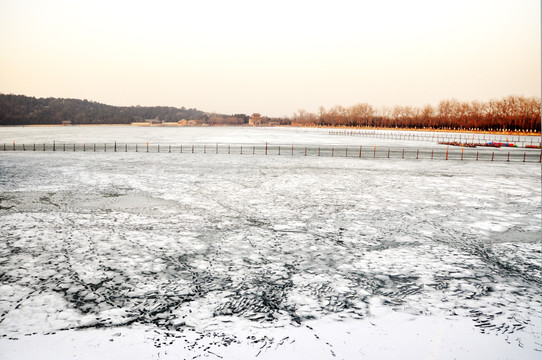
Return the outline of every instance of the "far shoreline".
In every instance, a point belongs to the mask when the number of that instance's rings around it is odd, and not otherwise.
[[[191,126],[181,125],[177,126],[167,125],[149,125],[119,124],[73,124],[69,125],[55,124],[30,124],[28,125],[0,125],[0,127],[110,127],[114,126],[123,127],[143,127],[184,128],[201,128],[234,127],[261,128],[279,127],[286,128],[309,129],[330,129],[350,131],[392,131],[427,132],[459,133],[480,134],[505,135],[528,136],[533,136],[540,137],[542,132],[505,131],[474,130],[460,129],[435,129],[403,128],[371,127],[358,127],[336,126],[301,126],[289,125],[267,126],[243,126],[221,125]]]

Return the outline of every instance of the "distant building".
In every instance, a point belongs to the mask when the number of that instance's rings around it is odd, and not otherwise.
[[[251,117],[249,119],[249,125],[256,126],[261,124],[262,120],[261,114],[257,113],[253,113]]]
[[[62,125],[65,126],[71,126],[72,124],[72,122],[70,121],[62,121]]]
[[[185,119],[180,119],[182,120],[178,121],[178,125],[185,126],[187,125],[187,120]]]

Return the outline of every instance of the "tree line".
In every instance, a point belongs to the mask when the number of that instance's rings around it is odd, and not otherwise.
[[[0,94],[0,125],[57,125],[65,121],[69,121],[73,124],[130,124],[134,122],[142,122],[152,120],[157,120],[161,122],[177,122],[181,120],[195,120],[197,125],[226,126],[245,125],[249,123],[250,116],[241,113],[229,115],[214,113],[208,113],[194,108],[158,107],[145,107],[139,106],[123,107],[107,105],[92,101],[75,99],[47,98],[38,98],[21,95],[12,95]],[[272,122],[277,122],[283,125],[289,125],[291,120],[278,118],[262,117],[262,125]]]
[[[108,105],[86,100],[50,98],[38,98],[19,95],[12,95],[0,94],[0,125],[40,125],[60,124],[64,121],[70,121],[74,124],[129,124],[133,122],[140,122],[150,119],[154,119],[167,122],[176,122],[183,119],[190,120],[208,120],[209,116],[201,110],[171,107],[145,107],[141,106],[121,107]]]
[[[463,102],[454,99],[441,101],[437,106],[428,105],[421,107],[404,106],[384,107],[378,109],[366,103],[357,104],[350,107],[335,106],[327,110],[321,106],[317,114],[300,110],[293,115],[292,124],[306,126],[335,126],[366,127],[436,129],[498,131],[517,131],[540,132],[541,124],[541,98],[516,96],[509,96],[501,99],[493,99],[486,102],[475,101]]]
[[[366,102],[347,107],[335,106],[327,110],[322,106],[317,114],[300,110],[290,118],[279,118],[261,117],[259,123],[264,126],[270,124],[306,126],[337,126],[360,127],[479,130],[486,131],[517,131],[540,132],[541,124],[541,103],[538,97],[509,96],[501,99],[493,99],[486,102],[475,101],[463,102],[454,99],[441,101],[437,106],[427,105],[422,107],[400,106],[376,108]],[[145,107],[139,106],[123,107],[107,105],[87,100],[31,97],[20,95],[12,95],[0,94],[0,125],[11,125],[60,124],[64,121],[70,121],[74,124],[128,124],[152,119],[167,122],[177,122],[183,119],[196,120],[198,124],[216,125],[245,125],[249,123],[249,116],[245,114],[228,115],[204,112],[197,109],[181,107]]]

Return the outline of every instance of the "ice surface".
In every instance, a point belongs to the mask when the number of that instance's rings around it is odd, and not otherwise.
[[[540,164],[525,163],[394,160],[365,161],[354,158],[222,155],[164,153],[0,152],[0,357],[9,359],[52,358],[254,358],[456,358],[537,358],[542,350],[542,296],[540,227]],[[354,138],[317,134],[318,140],[299,131],[287,134],[295,143],[350,142]],[[241,142],[240,136],[213,131],[204,139],[224,143]]]
[[[0,134],[0,142],[9,145],[14,141],[18,143],[50,143],[54,141],[58,144],[88,143],[103,143],[126,142],[143,144],[147,142],[167,144],[193,143],[206,144],[224,143],[237,144],[259,144],[264,143],[289,145],[293,144],[346,145],[362,145],[366,146],[398,144],[409,146],[416,146],[427,143],[436,143],[440,141],[450,141],[484,143],[491,141],[496,142],[510,142],[522,147],[526,145],[540,145],[540,136],[453,133],[441,132],[421,132],[390,130],[351,130],[341,129],[277,127],[269,128],[237,127],[154,127],[124,126],[99,126],[37,127],[33,126],[23,127],[8,127],[2,127]]]

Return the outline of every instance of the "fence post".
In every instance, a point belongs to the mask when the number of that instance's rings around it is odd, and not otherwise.
[[[464,149],[462,146],[461,153],[461,161],[463,161],[463,157]]]
[[[318,149],[318,156],[320,156],[320,146]]]
[[[192,145],[192,153],[194,153],[194,145]]]
[[[64,142],[63,147],[63,151],[66,151],[65,144]],[[14,149],[15,151],[15,146]]]
[[[523,162],[525,162],[526,158],[526,154],[524,151]]]
[[[376,146],[375,144],[374,149],[373,158],[376,158]]]
[[[494,152],[492,152],[491,162],[492,161],[494,161]]]
[[[268,145],[266,141],[265,148],[265,155],[267,155]]]
[[[387,157],[389,160],[390,156],[390,149],[388,149],[388,153]]]
[[[359,158],[363,157],[362,156],[362,146],[360,146],[359,154]]]
[[[117,152],[117,143],[115,140],[114,147],[114,152]]]
[[[417,149],[417,154],[416,159],[419,159],[419,149]]]
[[[160,153],[160,145],[158,144],[157,148],[157,152]]]
[[[281,153],[281,147],[279,144],[278,151],[278,155],[282,154]]]
[[[431,160],[433,160],[434,150],[432,150],[431,155]]]
[[[243,147],[241,144],[240,150],[240,154],[243,154]]]
[[[479,157],[479,151],[477,151],[476,156],[476,161],[478,161]]]
[[[149,152],[149,143],[147,142],[146,144],[147,152]]]
[[[307,156],[307,147],[305,147],[304,152],[304,156]]]
[[[345,157],[348,157],[348,146],[345,150]]]
[[[332,157],[334,157],[334,147],[332,147]]]
[[[448,156],[449,146],[447,146],[445,158],[445,160],[448,160]]]
[[[404,148],[402,151],[402,159],[404,159]]]
[[[295,144],[292,144],[291,147],[291,154],[293,157],[294,145]]]
[[[510,160],[510,152],[508,152],[507,161],[508,163]]]

